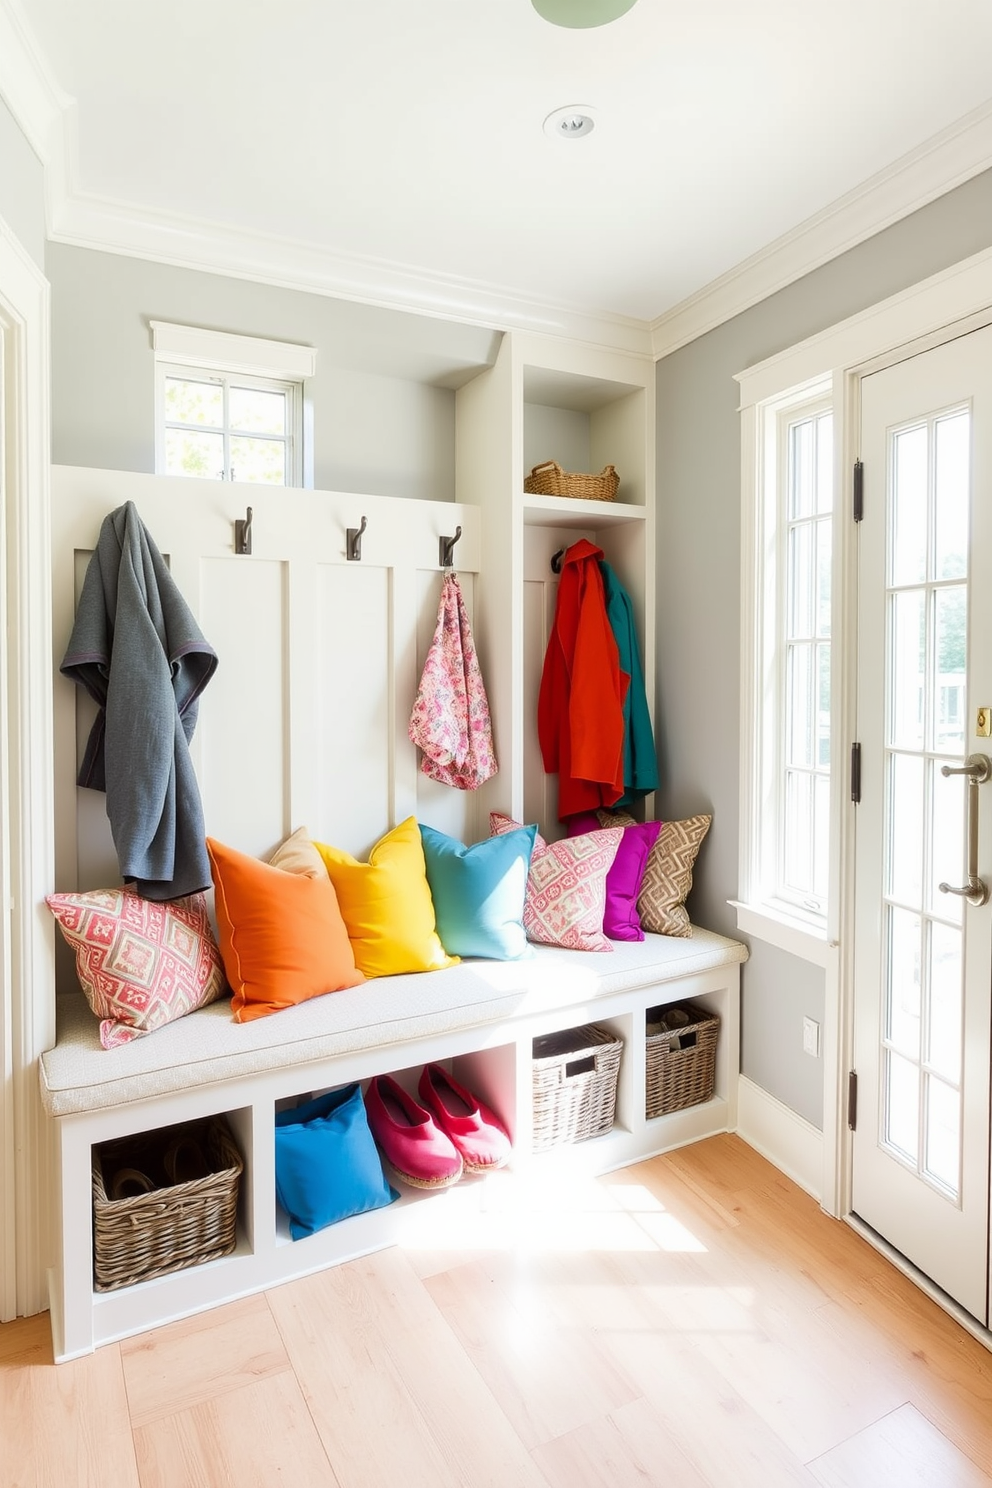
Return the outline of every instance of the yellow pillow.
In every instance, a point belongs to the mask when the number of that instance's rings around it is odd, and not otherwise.
[[[459,958],[448,956],[437,935],[435,914],[427,876],[421,836],[416,819],[411,816],[388,833],[371,850],[368,863],[360,863],[347,852],[318,842],[314,844],[321,856],[335,890],[354,953],[356,966],[368,977],[438,969],[457,964]]]

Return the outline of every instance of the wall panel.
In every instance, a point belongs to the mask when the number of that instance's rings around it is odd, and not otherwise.
[[[264,857],[297,826],[360,857],[392,826],[411,813],[463,839],[474,836],[477,819],[475,795],[438,785],[419,774],[417,752],[407,737],[407,724],[435,622],[441,583],[437,539],[463,526],[456,557],[470,616],[480,549],[478,512],[470,507],[383,497],[245,486],[69,467],[53,467],[53,570],[55,667],[65,652],[79,590],[105,515],[131,498],[220,662],[203,694],[191,752],[199,783],[207,832],[241,851]],[[102,793],[76,788],[76,774],[95,709],[79,688],[59,675],[56,680],[56,874],[58,887],[103,887],[120,881]],[[234,522],[252,506],[252,554],[234,554]],[[348,561],[346,532],[367,516],[361,561]]]
[[[314,639],[316,720],[315,752],[316,808],[312,831],[323,840],[362,856],[386,829],[391,813],[391,756],[390,741],[392,653],[390,642],[390,594],[389,569],[358,564],[321,564],[318,569],[316,626]]]
[[[218,669],[201,696],[197,729],[200,781],[207,833],[245,853],[267,856],[289,832],[288,736],[290,731],[289,688],[288,565],[277,560],[251,559],[243,561],[233,556],[201,560],[198,620],[207,639],[219,655]]]

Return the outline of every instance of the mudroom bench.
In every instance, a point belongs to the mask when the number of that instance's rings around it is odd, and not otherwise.
[[[536,947],[533,958],[518,962],[467,962],[443,971],[378,979],[248,1024],[234,1024],[227,1002],[216,1003],[120,1049],[100,1048],[96,1021],[80,993],[59,997],[57,1043],[40,1060],[41,1097],[54,1127],[57,1168],[59,1250],[49,1282],[55,1359],[67,1360],[101,1345],[391,1244],[400,1243],[425,1207],[449,1203],[464,1185],[431,1196],[404,1190],[400,1201],[293,1242],[274,1194],[274,1112],[314,1092],[387,1073],[414,1082],[425,1061],[446,1061],[457,1077],[501,1114],[514,1138],[514,1166],[565,1162],[589,1173],[601,1173],[735,1126],[739,1045],[739,966],[748,953],[740,943],[697,928],[688,940],[649,935],[642,944],[618,944],[609,956]],[[236,1250],[223,1258],[110,1292],[94,1290],[91,1163],[94,1145],[216,1114],[224,1116],[243,1159]],[[539,1035],[592,1023],[606,1027],[623,1040],[613,1129],[583,1142],[534,1155],[532,1145],[532,1039]],[[645,1116],[645,1011],[685,1000],[720,1018],[713,1098],[665,1115]],[[480,1194],[488,1180],[473,1179],[465,1187]]]

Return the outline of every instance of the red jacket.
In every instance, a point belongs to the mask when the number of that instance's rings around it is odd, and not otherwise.
[[[538,702],[538,735],[546,773],[559,772],[559,817],[613,804],[623,793],[623,704],[630,676],[620,668],[617,644],[607,616],[603,582],[599,567],[602,550],[583,538],[564,553],[554,620],[543,667]]]

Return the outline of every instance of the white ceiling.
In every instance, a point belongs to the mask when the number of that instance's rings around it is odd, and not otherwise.
[[[984,130],[958,179],[992,162],[992,3],[978,0],[641,0],[617,22],[591,31],[554,28],[526,0],[45,0],[0,0],[59,107],[60,140],[51,213],[53,236],[248,272],[466,316],[522,305],[535,325],[558,310],[651,322],[835,203],[865,202],[862,183],[902,186],[906,209],[934,192],[932,179],[915,189],[893,164],[938,137],[960,120]],[[548,139],[541,122],[552,109],[577,102],[595,107],[598,128],[585,140]]]

